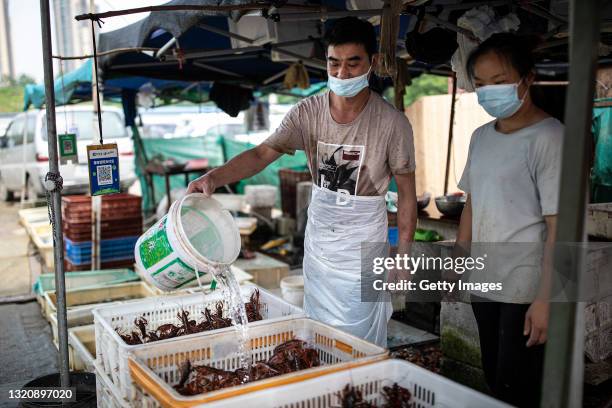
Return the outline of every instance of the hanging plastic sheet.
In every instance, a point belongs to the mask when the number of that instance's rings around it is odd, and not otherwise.
[[[595,107],[593,114],[593,124],[592,129],[595,147],[595,154],[592,172],[592,203],[605,202],[612,202],[612,105],[609,106]],[[596,102],[607,104],[612,103],[612,98],[597,99]]]
[[[141,138],[136,131],[134,135],[134,144],[136,164],[135,168],[141,184],[144,209],[153,209],[153,204],[148,185],[144,176],[142,163],[146,163],[145,157],[149,160],[155,157],[162,160],[171,159],[178,163],[183,163],[189,160],[206,158],[210,167],[216,167],[224,164],[223,142],[220,136],[182,137],[169,139],[161,138]],[[153,175],[153,182],[156,204],[165,196],[165,179],[161,176]],[[185,177],[181,175],[170,176],[170,183],[171,189],[185,187]],[[198,177],[198,173],[191,173],[190,180]],[[144,157],[142,151],[144,147]]]
[[[260,185],[264,184],[269,185],[280,186],[280,180],[278,174],[279,169],[290,168],[296,170],[307,170],[307,159],[304,151],[297,151],[294,156],[288,155],[284,155],[268,166],[260,173],[250,178],[242,180],[238,185],[238,192],[243,193],[245,185]],[[249,149],[255,147],[255,145],[247,142],[242,142],[228,138],[224,138],[224,143],[225,155],[228,160]],[[280,193],[276,196],[280,198]]]

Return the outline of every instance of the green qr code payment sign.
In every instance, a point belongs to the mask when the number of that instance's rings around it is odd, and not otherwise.
[[[76,139],[76,133],[70,133],[68,134],[64,134],[58,135],[60,160],[63,165],[69,160],[75,162],[78,160],[77,144]]]

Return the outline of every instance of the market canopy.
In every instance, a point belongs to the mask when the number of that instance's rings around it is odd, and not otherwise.
[[[209,93],[212,82],[194,82],[174,80],[167,80],[142,76],[118,76],[111,79],[103,80],[100,85],[105,99],[121,102],[126,93],[132,95],[136,92],[146,90],[153,93],[156,98],[160,99],[165,103],[172,103],[182,101],[187,101],[195,103],[205,102],[209,101]],[[92,59],[88,59],[79,68],[59,76],[54,82],[55,105],[60,106],[92,100]],[[46,101],[44,84],[27,84],[24,88],[24,111],[32,107],[36,109],[42,108]],[[300,97],[307,97],[319,91],[326,85],[321,82],[312,85],[305,89],[295,88],[282,93]],[[267,87],[265,91],[273,91],[277,88]]]
[[[535,34],[543,41],[537,52],[539,73],[546,78],[566,79],[568,46],[568,2],[552,2],[548,8],[533,2],[503,0],[480,2],[445,1],[442,5],[429,0],[393,1],[386,3],[398,8],[389,16],[382,0],[318,0],[297,2],[275,1],[271,3],[246,0],[174,0],[156,8],[146,18],[118,30],[100,34],[99,52],[109,52],[122,49],[136,51],[115,53],[101,57],[99,65],[106,79],[126,74],[176,80],[201,81],[219,81],[247,87],[258,88],[281,83],[287,66],[299,61],[306,66],[311,82],[326,80],[324,47],[322,37],[327,27],[337,18],[352,15],[367,18],[374,23],[382,43],[388,44],[384,51],[393,51],[407,63],[407,68],[413,75],[422,71],[451,75],[451,58],[456,51],[470,52],[464,40],[481,41],[493,32],[514,31],[523,34]],[[603,33],[602,44],[612,45],[612,36]],[[110,12],[94,15],[103,19],[118,14]],[[601,58],[610,55],[610,49],[602,49]],[[390,32],[396,32],[396,41],[389,41]],[[193,10],[194,6],[209,8]],[[86,20],[88,14],[78,17]]]

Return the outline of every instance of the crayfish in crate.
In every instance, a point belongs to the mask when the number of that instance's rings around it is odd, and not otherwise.
[[[227,371],[204,365],[194,365],[188,360],[181,365],[181,380],[174,387],[181,395],[194,395],[214,391],[225,388],[293,372],[319,366],[320,362],[317,350],[307,346],[306,342],[297,339],[293,339],[279,345],[274,349],[271,357],[266,361],[259,361],[251,365],[248,369],[242,368],[232,371]]]
[[[115,330],[126,344],[133,345],[148,343],[177,337],[190,334],[219,329],[232,326],[231,318],[224,317],[224,305],[223,301],[219,301],[215,305],[212,311],[207,307],[202,313],[203,317],[200,322],[190,318],[188,311],[182,309],[177,314],[178,324],[169,323],[161,325],[153,330],[148,330],[148,320],[143,316],[137,317],[134,321],[135,329],[126,334],[122,328],[116,328]],[[245,303],[245,307],[247,314],[248,322],[252,322],[262,320],[260,296],[259,290],[255,289],[251,295],[249,301]]]
[[[384,400],[383,404],[380,408],[410,408],[414,406],[411,400],[412,396],[409,390],[395,383],[391,386],[384,386],[381,393]],[[341,403],[341,408],[379,408],[379,407],[376,403],[367,401],[363,396],[362,392],[355,387],[347,384],[343,390],[338,396]]]

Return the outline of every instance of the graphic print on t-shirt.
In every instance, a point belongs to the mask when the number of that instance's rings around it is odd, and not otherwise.
[[[328,189],[332,191],[352,195],[356,195],[359,176],[365,153],[365,145],[349,145],[329,144],[318,141],[317,148],[317,186]]]

